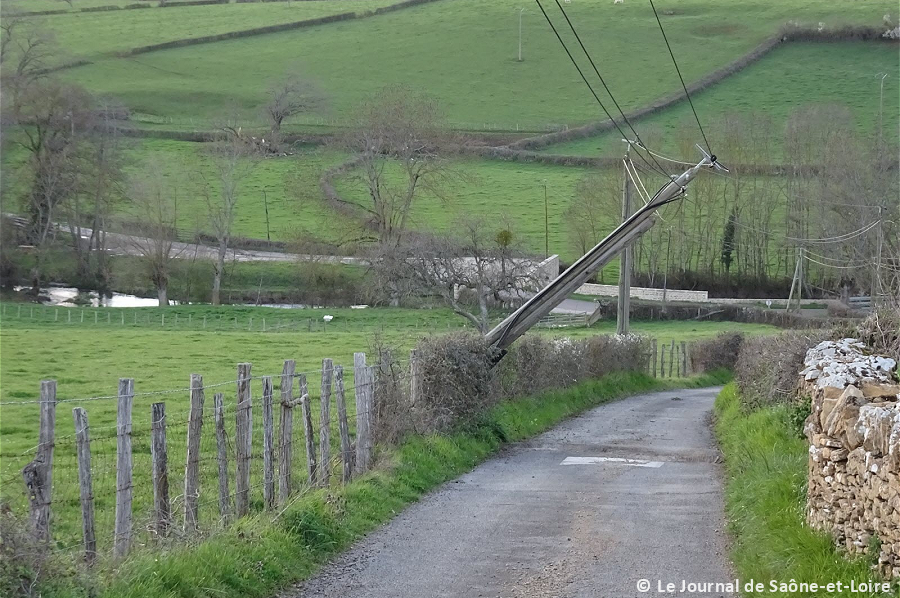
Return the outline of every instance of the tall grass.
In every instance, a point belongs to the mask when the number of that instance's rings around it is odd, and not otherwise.
[[[783,405],[746,412],[742,409],[736,384],[732,383],[726,386],[716,400],[715,409],[717,418],[715,430],[724,453],[727,477],[725,493],[727,515],[733,537],[732,556],[737,573],[742,582],[753,580],[768,585],[770,580],[823,583],[877,580],[877,575],[871,568],[871,562],[863,558],[847,559],[837,551],[830,537],[806,526],[804,513],[807,476],[807,443],[798,436],[790,421],[790,407]],[[821,591],[815,594],[767,592],[766,596],[861,596],[857,594]],[[900,596],[899,590],[892,596]]]

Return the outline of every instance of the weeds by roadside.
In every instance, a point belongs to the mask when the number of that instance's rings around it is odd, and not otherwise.
[[[725,493],[726,513],[733,539],[732,556],[740,580],[754,579],[768,584],[769,580],[807,582],[865,582],[877,578],[869,559],[847,560],[836,550],[830,537],[809,528],[804,522],[807,445],[795,432],[791,406],[781,405],[745,411],[742,407],[736,383],[730,383],[720,393],[715,406],[716,419],[715,430],[725,457],[726,483]],[[849,592],[819,592],[815,597],[850,596]],[[766,595],[796,598],[810,594],[772,593]],[[890,596],[900,596],[899,588]],[[872,595],[856,593],[852,596]]]

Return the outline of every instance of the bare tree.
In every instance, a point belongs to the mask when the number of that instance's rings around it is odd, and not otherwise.
[[[382,294],[392,297],[420,297],[437,299],[452,308],[454,312],[465,318],[483,333],[490,329],[489,308],[497,304],[497,298],[505,302],[520,301],[536,290],[544,280],[537,267],[541,259],[529,258],[513,247],[508,230],[490,231],[483,220],[472,220],[459,223],[457,237],[420,237],[402,244],[383,244],[376,250],[372,260],[376,280],[382,284]]]
[[[460,176],[436,150],[447,141],[436,102],[428,96],[415,93],[403,86],[391,86],[384,88],[361,106],[354,125],[344,139],[344,146],[359,157],[351,176],[361,186],[366,200],[347,200],[365,211],[380,243],[399,245],[409,224],[412,207],[417,199],[427,194],[446,200],[445,187],[451,178]]]
[[[292,75],[272,86],[268,91],[268,100],[264,106],[263,110],[270,123],[270,130],[271,146],[277,150],[281,149],[281,129],[285,120],[298,114],[313,112],[325,105],[325,95],[318,85],[298,75]]]
[[[47,66],[57,50],[52,33],[43,28],[33,20],[22,17],[4,17],[0,23],[0,79],[3,89],[4,103],[10,102],[11,106],[4,106],[6,112],[15,115],[18,95],[31,84],[45,76]]]
[[[107,227],[115,205],[123,199],[125,190],[123,141],[118,122],[127,115],[127,111],[117,102],[102,99],[97,101],[91,128],[85,132],[85,138],[76,157],[79,175],[76,192],[62,205],[72,240],[72,248],[76,257],[79,275],[84,279],[92,276],[101,289],[108,289],[110,274],[106,251]],[[89,235],[85,231],[85,226],[89,227]]]
[[[226,125],[223,129],[224,133],[214,145],[211,152],[215,169],[216,181],[206,185],[205,197],[209,222],[216,237],[217,245],[217,253],[214,265],[214,273],[212,293],[212,305],[219,305],[221,301],[220,294],[227,252],[231,239],[237,205],[241,195],[241,185],[254,169],[256,153],[253,146],[239,134],[241,128],[233,125]],[[217,186],[217,191],[212,188]]]
[[[14,140],[27,152],[24,177],[30,179],[30,184],[23,198],[24,210],[28,214],[27,240],[34,248],[36,258],[31,272],[33,292],[39,293],[43,264],[42,256],[55,234],[55,219],[63,203],[77,193],[81,174],[78,156],[93,125],[92,97],[80,88],[51,79],[33,82],[17,91],[14,119],[17,125]]]
[[[178,257],[179,251],[176,246],[177,238],[178,210],[177,196],[178,190],[178,176],[168,175],[158,162],[150,162],[142,173],[133,177],[130,183],[128,194],[139,220],[139,225],[135,235],[130,237],[132,245],[143,259],[150,279],[157,291],[159,306],[168,306],[168,290],[172,261]]]

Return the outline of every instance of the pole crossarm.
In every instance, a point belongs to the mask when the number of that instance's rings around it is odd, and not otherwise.
[[[683,193],[686,186],[703,167],[714,167],[715,159],[707,154],[701,161],[664,185],[647,204],[638,210],[566,270],[542,289],[493,329],[485,335],[487,343],[503,351],[592,277],[596,272],[656,223],[654,212],[664,205],[678,199]]]

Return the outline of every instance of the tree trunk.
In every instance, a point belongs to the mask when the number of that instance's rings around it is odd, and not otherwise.
[[[157,288],[158,296],[158,303],[160,307],[164,307],[168,306],[167,291],[167,286],[161,286]]]
[[[222,238],[220,241],[218,249],[217,259],[214,265],[214,276],[212,292],[212,305],[220,305],[220,294],[221,284],[227,250],[227,239]]]

